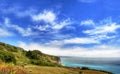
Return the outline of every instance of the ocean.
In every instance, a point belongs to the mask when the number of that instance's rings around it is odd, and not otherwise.
[[[120,58],[90,58],[76,57],[61,57],[61,63],[63,66],[74,67],[88,67],[92,69],[102,70],[111,72],[115,74],[120,74]]]

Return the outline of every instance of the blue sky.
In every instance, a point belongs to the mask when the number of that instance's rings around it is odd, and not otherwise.
[[[51,54],[54,55],[65,56],[96,57],[120,57],[120,45],[119,47],[120,41],[120,12],[120,4],[119,6],[120,2],[119,0],[41,0],[37,1],[33,0],[0,0],[0,41],[3,42],[22,47],[27,50],[32,50],[37,49],[45,53]]]

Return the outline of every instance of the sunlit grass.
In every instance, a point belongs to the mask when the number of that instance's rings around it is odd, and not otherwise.
[[[12,64],[4,63],[0,62],[0,74],[111,74],[113,73],[104,72],[96,70],[88,69],[89,70],[84,70],[77,68],[63,67],[57,67],[43,66],[30,65],[22,66],[15,66]]]
[[[0,62],[0,74],[27,74],[27,73],[23,68],[19,66],[18,68],[18,66],[14,66],[14,65]]]
[[[88,69],[90,70],[84,70],[77,68],[63,67],[57,67],[43,66],[36,66],[30,65],[32,66],[27,66],[25,67],[26,71],[28,71],[29,74],[111,74],[113,73],[104,72],[96,70]]]

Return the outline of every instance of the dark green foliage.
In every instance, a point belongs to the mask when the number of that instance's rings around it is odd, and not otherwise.
[[[0,42],[0,50],[4,50],[12,52],[18,52],[18,50],[23,50],[23,49],[18,47],[7,44],[3,43]]]
[[[26,52],[26,56],[30,59],[31,59],[31,64],[39,65],[46,66],[56,66],[60,60],[59,57],[57,57],[49,55],[44,54],[37,50],[32,50],[34,51],[30,51]]]
[[[79,73],[79,74],[83,74],[81,70]]]
[[[12,63],[16,64],[16,60],[14,55],[13,54],[6,51],[1,51],[0,49],[0,60],[4,62],[14,62]]]
[[[25,51],[25,50],[19,47],[13,46],[8,44],[2,43],[0,41],[0,61],[5,62],[13,62],[15,64],[19,64],[20,65],[25,63],[28,64],[40,65],[45,66],[57,66],[61,65],[59,64],[60,60],[60,58],[58,57],[45,54],[44,54],[38,50],[29,51]]]
[[[41,52],[37,50],[32,50],[34,51],[30,51],[26,52],[26,56],[31,59],[35,59],[39,60],[41,55],[43,54]]]
[[[53,63],[40,60],[31,60],[31,64],[43,66],[57,66],[57,64]]]
[[[81,70],[89,70],[89,68],[87,67],[82,67]]]

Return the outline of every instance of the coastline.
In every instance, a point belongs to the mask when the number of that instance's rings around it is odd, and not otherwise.
[[[102,62],[98,64],[98,61],[97,64],[95,60],[95,65],[93,60],[92,62],[87,60],[88,61],[84,60],[84,62],[82,59],[82,63],[77,56],[77,60],[75,60],[75,58],[65,57],[64,58],[66,59],[63,59],[63,56],[61,59],[61,64],[64,66],[76,68],[80,68],[85,67],[92,70],[96,70],[110,73],[114,74],[118,74],[120,70],[119,71],[119,67],[120,66],[116,65],[116,63],[112,65],[111,63],[109,64],[105,64],[107,63],[102,64]],[[67,58],[68,58],[70,59],[68,60]],[[86,62],[87,62],[87,63],[86,64]]]
[[[84,69],[69,67],[64,66],[60,67],[56,67],[44,66],[26,66],[26,71],[30,74],[113,74],[113,73],[105,71],[98,70],[90,69]]]

